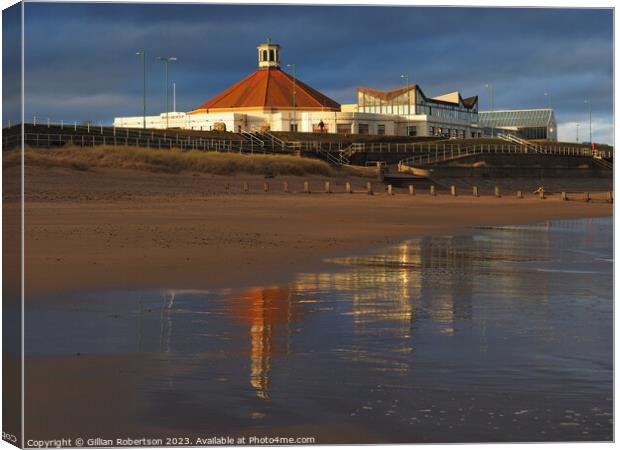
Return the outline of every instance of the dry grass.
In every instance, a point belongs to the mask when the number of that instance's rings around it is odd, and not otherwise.
[[[245,154],[173,150],[162,150],[134,147],[123,147],[101,146],[87,148],[68,146],[63,148],[47,149],[27,148],[25,152],[25,164],[30,166],[49,167],[63,167],[78,170],[90,170],[98,168],[121,168],[153,172],[178,173],[186,171],[224,175],[232,175],[238,173],[272,176],[281,175],[291,175],[295,176],[312,175],[328,176],[341,175],[372,176],[375,172],[358,168],[347,168],[337,169],[321,160],[283,155],[249,155]],[[3,152],[3,165],[6,167],[20,164],[20,154],[18,150]]]

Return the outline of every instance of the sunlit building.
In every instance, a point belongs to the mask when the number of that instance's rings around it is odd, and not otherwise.
[[[479,112],[479,122],[480,126],[501,132],[503,130],[514,133],[518,136],[524,139],[557,141],[557,125],[553,109],[548,108],[544,109],[507,110],[489,111]]]
[[[117,117],[114,121],[114,127],[149,128],[162,128],[243,132],[286,131],[404,136],[440,136],[448,138],[465,138],[480,137],[488,133],[491,124],[527,138],[554,140],[557,132],[552,110],[504,111],[478,114],[478,96],[464,97],[457,91],[433,97],[427,96],[417,84],[410,84],[387,91],[363,87],[357,88],[357,103],[342,105],[296,77],[294,65],[287,65],[293,70],[289,73],[281,69],[281,47],[270,40],[257,46],[258,67],[254,72],[210,99],[197,104],[196,108],[187,112],[167,112],[157,116]]]

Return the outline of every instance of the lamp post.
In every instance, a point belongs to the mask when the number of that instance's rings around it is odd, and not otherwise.
[[[158,57],[155,59],[162,61],[164,65],[164,99],[166,119],[166,129],[168,129],[169,125],[168,101],[168,69],[169,63],[177,60],[177,57]]]
[[[401,73],[400,78],[405,80],[406,84],[407,100],[407,114],[406,135],[409,136],[409,132],[410,106],[411,102],[410,101],[409,78],[409,74],[402,74]]]
[[[548,108],[551,109],[552,109],[552,99],[551,92],[548,90],[544,92],[544,96],[547,97],[548,103]]]
[[[494,90],[493,85],[489,83],[484,86],[489,89],[490,97],[490,111],[493,112],[494,108]],[[491,124],[491,128],[492,136],[490,137],[494,137],[494,122],[492,119]]]
[[[141,63],[142,67],[142,72],[143,92],[143,128],[146,128],[146,72],[145,67],[146,51],[137,51],[136,55],[140,56]]]
[[[587,98],[584,102],[588,104],[589,112],[589,143],[592,144],[592,108],[591,99]]]
[[[576,123],[576,142],[579,143],[579,128],[580,124],[578,123]]]
[[[293,118],[291,124],[291,131],[293,131],[297,132],[296,113],[296,65],[295,63],[291,63],[286,65],[287,67],[292,69],[293,77],[293,85],[292,98],[293,114]]]

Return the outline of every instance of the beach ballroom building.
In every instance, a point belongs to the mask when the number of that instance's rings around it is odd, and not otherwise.
[[[281,47],[270,40],[257,46],[258,69],[227,89],[188,112],[166,112],[157,116],[119,117],[114,119],[114,127],[142,128],[145,120],[147,128],[167,128],[240,132],[269,131],[284,131],[413,136],[440,136],[457,138],[482,137],[485,128],[478,125],[478,96],[464,97],[457,91],[434,97],[428,97],[417,84],[413,84],[386,91],[362,87],[357,89],[357,103],[342,105],[295,77],[294,66],[292,75],[281,69]]]

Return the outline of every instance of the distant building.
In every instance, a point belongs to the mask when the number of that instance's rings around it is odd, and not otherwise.
[[[342,105],[310,86],[280,68],[280,45],[268,41],[257,46],[258,68],[248,76],[189,112],[172,112],[146,117],[146,128],[171,128],[243,132],[262,131],[286,131],[413,136],[440,136],[454,138],[482,137],[492,121],[498,129],[502,127],[529,138],[533,136],[555,136],[556,128],[552,110],[550,120],[537,113],[522,116],[511,115],[512,121],[500,119],[501,112],[488,113],[487,120],[479,124],[478,96],[464,97],[457,91],[434,97],[427,97],[418,85],[413,84],[387,91],[361,87],[357,91],[357,104]],[[143,127],[143,117],[116,117],[113,126],[139,128]]]
[[[557,125],[553,109],[547,108],[545,109],[509,110],[502,110],[489,112],[487,111],[479,113],[479,124],[483,127],[498,130],[505,130],[511,132],[524,139],[557,141]]]

